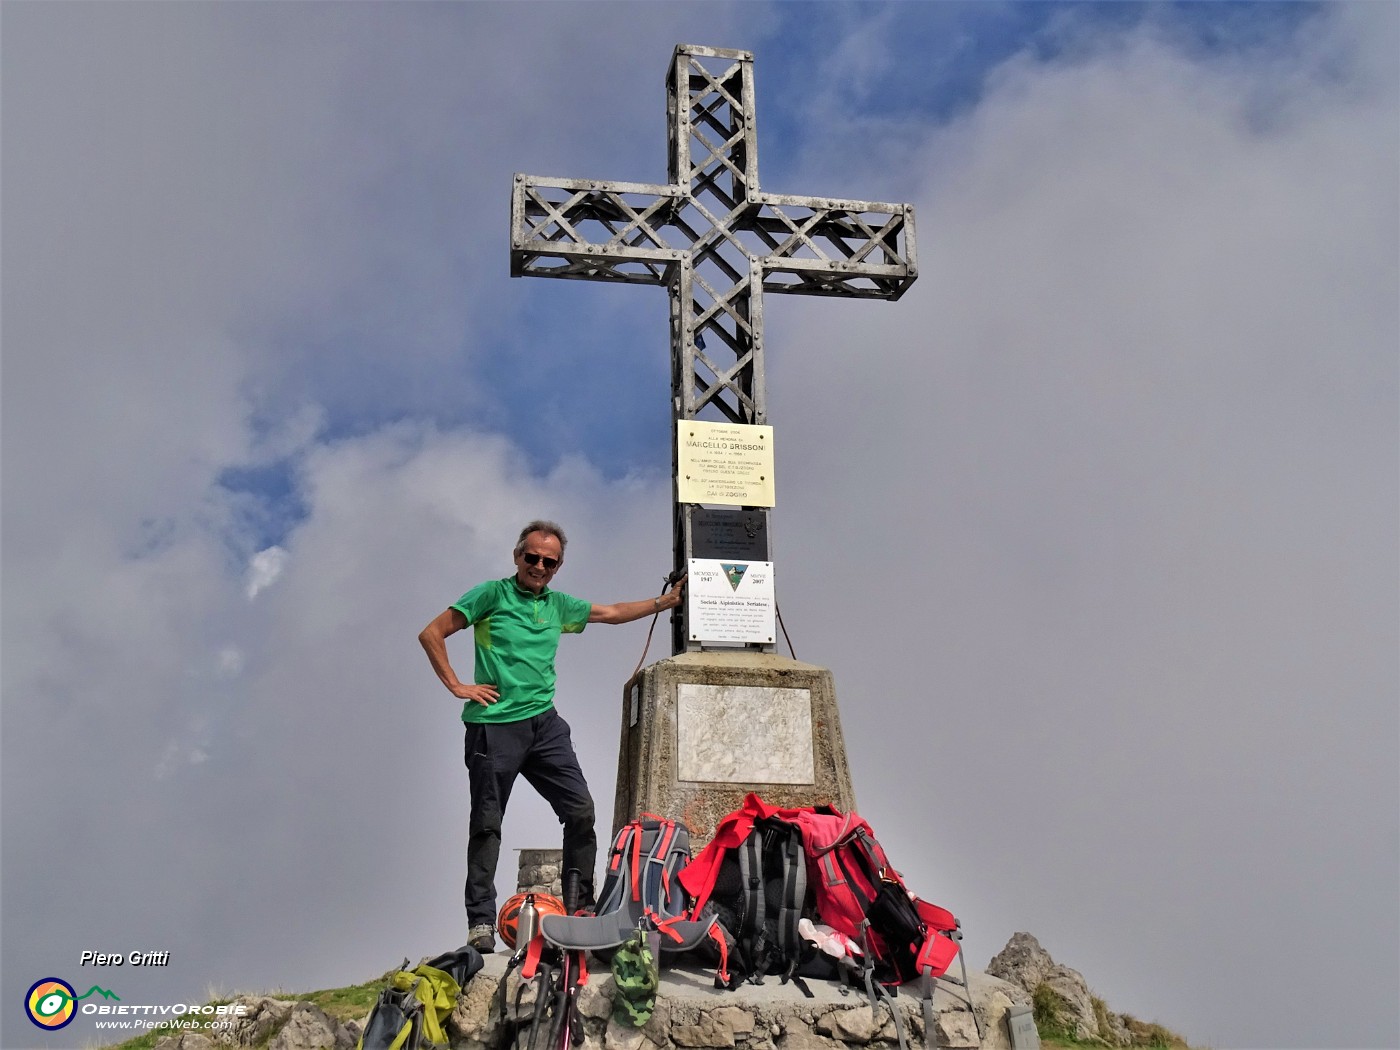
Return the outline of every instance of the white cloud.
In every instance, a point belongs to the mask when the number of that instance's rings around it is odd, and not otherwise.
[[[238,676],[242,671],[246,663],[246,659],[242,651],[234,646],[228,646],[219,651],[217,661],[218,673],[222,676],[233,678]]]
[[[283,572],[289,559],[289,553],[284,548],[274,545],[255,554],[250,560],[245,591],[248,600],[252,601],[260,592],[275,583]]]
[[[203,749],[184,742],[172,740],[168,744],[155,768],[155,776],[157,780],[165,780],[185,766],[196,766],[209,760],[209,753]]]

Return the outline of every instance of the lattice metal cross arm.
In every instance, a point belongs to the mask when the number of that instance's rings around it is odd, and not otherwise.
[[[664,233],[676,214],[680,190],[671,186],[621,182],[542,178],[518,174],[513,182],[511,276],[544,276],[575,279],[608,280],[647,284],[667,284],[673,277],[673,267],[691,245],[689,236]]]
[[[834,200],[765,194],[734,222],[743,240],[759,242],[765,250],[755,254],[764,268],[764,289],[791,293],[898,300],[917,277],[912,205]]]

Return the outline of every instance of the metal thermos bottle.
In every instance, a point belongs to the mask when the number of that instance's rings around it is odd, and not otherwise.
[[[538,931],[539,923],[539,913],[535,904],[534,893],[529,893],[520,908],[518,916],[516,943],[517,950],[523,951],[533,939]]]

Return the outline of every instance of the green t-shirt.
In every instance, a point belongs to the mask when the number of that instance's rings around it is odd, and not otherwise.
[[[474,632],[474,683],[496,685],[500,699],[487,707],[473,701],[465,701],[461,720],[471,723],[500,723],[524,720],[548,711],[553,705],[556,679],[555,657],[561,633],[580,633],[586,627],[592,607],[589,602],[546,588],[537,595],[521,587],[514,576],[479,584],[451,606],[463,614]]]

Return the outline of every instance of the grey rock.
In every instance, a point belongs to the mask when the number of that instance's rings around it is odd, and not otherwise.
[[[829,1012],[817,1020],[814,1027],[819,1034],[831,1036],[843,1042],[865,1045],[879,1037],[887,1024],[892,1024],[888,1011],[882,1007],[874,1012],[867,1004]]]
[[[643,1029],[611,1022],[606,1029],[604,1037],[604,1050],[660,1050],[657,1044],[647,1037]]]
[[[706,1048],[735,1047],[735,1032],[729,1024],[711,1014],[704,1014],[698,1024],[673,1026],[669,1036],[678,1046]]]
[[[937,1044],[940,1050],[974,1050],[983,1045],[971,1015],[967,1013],[943,1013],[937,1017]]]
[[[1133,1034],[1125,1023],[1121,1015],[1109,1012],[1106,1014],[1108,1031],[1102,1031],[1105,1026],[1101,1023],[1100,1027],[1102,1036],[1113,1046],[1130,1046],[1133,1041]]]
[[[665,1046],[669,1041],[669,1033],[672,1026],[674,1016],[680,1013],[674,1000],[659,994],[651,1017],[642,1030],[650,1041],[659,1046]]]
[[[788,1027],[782,1038],[777,1041],[778,1050],[844,1050],[844,1044],[838,1040],[820,1035],[804,1025],[794,1024]]]
[[[269,996],[243,996],[234,1001],[246,1008],[243,1016],[231,1016],[231,1026],[220,1034],[219,1044],[237,1047],[250,1047],[268,1041],[274,1033],[280,1029],[290,1016],[293,1004],[289,1001],[276,999]]]
[[[1021,988],[1030,993],[1047,978],[1056,965],[1053,959],[1032,934],[1017,931],[987,966],[986,972]]]
[[[293,1005],[285,1024],[269,1044],[268,1050],[353,1050],[359,1033],[352,1035],[347,1027],[310,1003],[299,1002]]]
[[[988,965],[986,972],[1020,988],[1032,996],[1043,983],[1064,1003],[1060,1021],[1072,1030],[1076,1038],[1084,1040],[1107,1038],[1110,1034],[1101,1032],[1087,983],[1079,972],[1056,962],[1030,933],[1017,932]]]
[[[606,1021],[612,1016],[612,1001],[616,992],[616,985],[610,980],[601,980],[595,975],[579,993],[578,1004],[580,1015],[587,1019]]]
[[[711,1015],[717,1022],[728,1026],[735,1036],[750,1036],[754,1032],[756,1021],[754,1015],[748,1011],[734,1006],[726,1006],[711,1011]]]
[[[991,991],[979,1006],[979,1017],[983,1018],[983,1029],[982,1050],[1010,1050],[1010,1034],[1005,1020],[1013,1005],[1029,1005],[1029,998],[1023,990],[998,980],[998,987]],[[1025,1002],[1015,1002],[1019,998],[1026,998]]]

